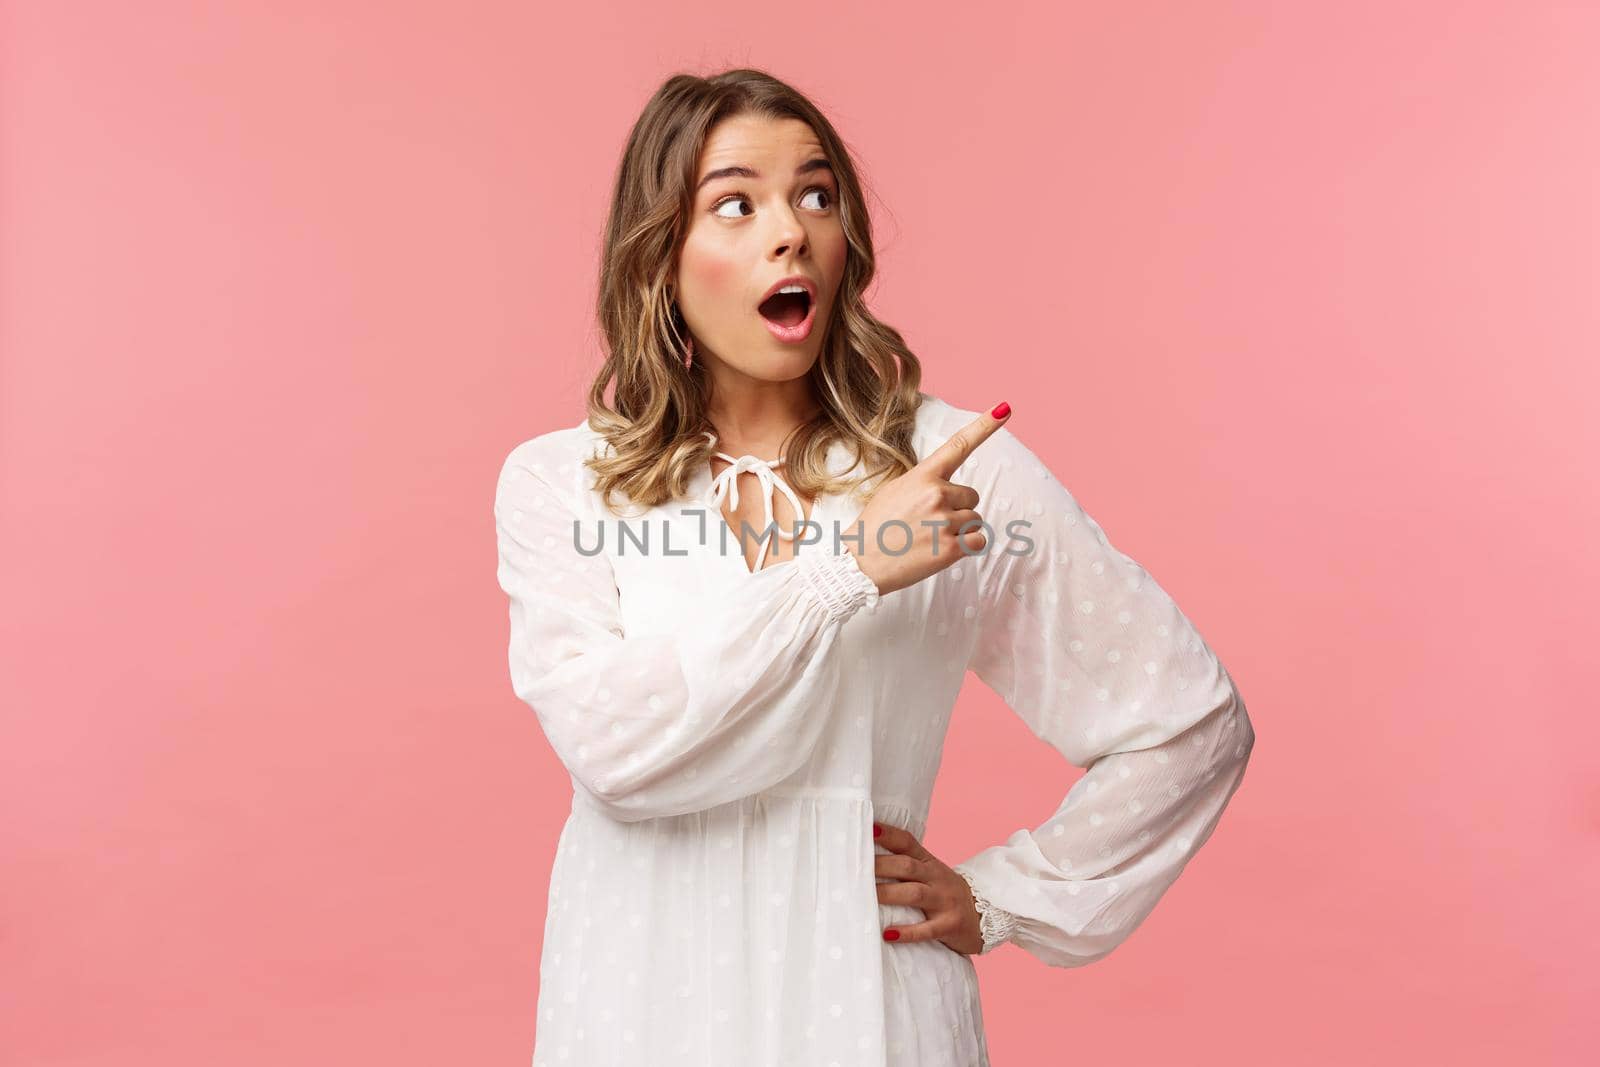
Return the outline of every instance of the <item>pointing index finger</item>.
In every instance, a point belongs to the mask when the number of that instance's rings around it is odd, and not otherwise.
[[[923,465],[945,479],[950,478],[961,464],[1009,418],[1010,408],[1008,403],[1002,402],[989,412],[983,414],[959,429],[946,441],[923,461]]]

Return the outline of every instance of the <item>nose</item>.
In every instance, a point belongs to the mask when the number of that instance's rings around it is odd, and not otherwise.
[[[776,258],[789,254],[801,254],[808,250],[806,230],[792,211],[780,216],[771,254]]]

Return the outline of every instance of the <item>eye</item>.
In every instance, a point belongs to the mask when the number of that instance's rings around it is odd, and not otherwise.
[[[742,202],[748,204],[748,199],[741,194],[734,194],[719,201],[713,206],[711,210],[713,214],[725,218],[743,217],[740,215],[730,215],[722,212],[721,208],[726,205]]]
[[[723,198],[715,203],[710,210],[712,214],[722,218],[738,218],[747,217],[743,214],[729,214],[722,211],[723,207],[730,204],[743,203],[747,205],[751,203],[750,199],[743,194],[735,193]],[[814,210],[828,211],[831,207],[833,202],[833,194],[827,186],[810,186],[801,199],[814,193],[821,193],[825,202]]]

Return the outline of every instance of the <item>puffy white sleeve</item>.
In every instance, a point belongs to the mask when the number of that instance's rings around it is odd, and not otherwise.
[[[1167,593],[1135,560],[1119,551],[1044,464],[1004,427],[979,447],[955,478],[980,490],[979,512],[994,529],[988,553],[978,558],[978,638],[968,666],[1043,740],[1085,771],[1050,817],[955,866],[972,887],[982,919],[985,952],[1009,940],[1051,966],[1077,967],[1103,958],[1133,932],[1211,834],[1243,776],[1255,736],[1242,698],[1222,664]]]
[[[498,547],[498,581],[510,601],[509,667],[514,693],[531,707],[574,784],[614,819],[627,822],[697,811],[759,792],[800,769],[823,734],[842,677],[836,649],[842,626],[857,610],[876,601],[879,591],[848,552],[832,553],[821,542],[792,562],[758,570],[725,594],[684,600],[681,625],[664,634],[625,634],[610,554],[615,551],[615,529],[607,530],[606,550],[595,553],[598,533],[586,494],[568,479],[553,477],[536,438],[511,450],[498,479],[494,507]]]

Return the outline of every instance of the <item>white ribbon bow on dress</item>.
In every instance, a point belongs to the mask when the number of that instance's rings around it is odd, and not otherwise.
[[[717,508],[720,515],[723,500],[727,498],[732,509],[737,509],[739,496],[738,478],[741,473],[747,471],[755,474],[762,485],[765,519],[762,530],[774,524],[774,489],[780,489],[791,503],[797,522],[803,519],[805,513],[798,495],[774,470],[784,459],[764,460],[749,454],[738,458],[719,451],[715,455],[733,464],[715,476],[704,499],[709,506]],[[760,570],[771,541],[764,536],[754,569]],[[798,536],[796,532],[785,532],[781,527],[776,531],[780,538],[792,541]],[[716,436],[706,431],[705,436],[715,444]]]

